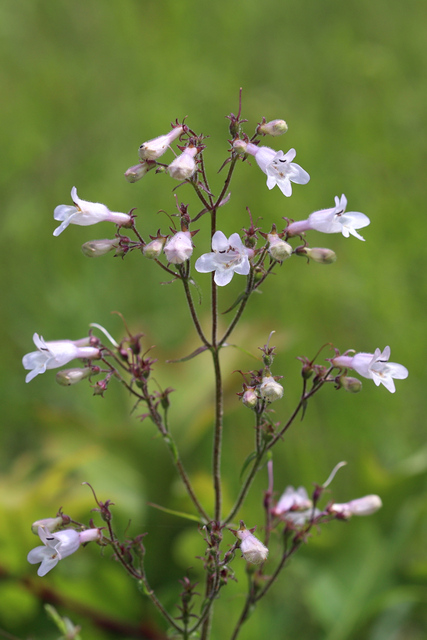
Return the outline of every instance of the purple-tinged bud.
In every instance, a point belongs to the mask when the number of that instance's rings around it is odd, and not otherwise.
[[[254,409],[257,403],[258,399],[258,397],[255,388],[251,387],[248,387],[242,396],[242,401],[245,406],[251,409]]]
[[[112,250],[117,248],[119,243],[119,239],[103,239],[99,240],[95,240],[86,242],[82,246],[82,251],[85,256],[90,257],[97,257],[102,256],[106,254]]]
[[[72,368],[64,370],[57,372],[56,377],[56,382],[62,386],[70,386],[78,383],[92,374],[92,370],[89,366],[84,368]]]
[[[358,379],[353,377],[347,376],[342,376],[339,380],[339,384],[347,391],[351,393],[358,393],[362,388],[362,382]]]
[[[235,152],[242,155],[246,153],[247,147],[247,143],[243,140],[239,139],[235,139],[233,143],[233,148]]]
[[[329,510],[331,512],[342,518],[347,519],[354,515],[359,516],[364,516],[373,514],[382,507],[382,501],[378,495],[370,495],[357,499],[353,500],[347,503],[337,504],[332,504]]]
[[[279,383],[275,381],[274,377],[270,376],[262,377],[262,382],[259,388],[260,393],[263,399],[267,400],[269,403],[282,398],[284,391],[283,387]]]
[[[191,235],[189,231],[180,231],[169,239],[164,248],[164,252],[169,263],[176,264],[181,264],[190,258],[193,252],[193,247],[191,239]]]
[[[31,526],[32,532],[36,535],[38,535],[38,531],[39,527],[43,527],[50,532],[52,532],[57,528],[64,522],[61,516],[53,518],[48,518],[35,521]]]
[[[257,129],[257,133],[260,133],[273,136],[278,136],[284,134],[288,129],[287,123],[283,120],[279,119],[275,119],[275,120],[268,122],[260,124]]]
[[[267,234],[267,239],[270,245],[268,250],[272,258],[278,262],[282,262],[291,256],[293,251],[292,246],[288,243],[282,240],[277,233]]]
[[[148,173],[148,171],[156,166],[156,163],[153,161],[142,161],[136,165],[129,167],[124,174],[125,177],[128,182],[133,183],[139,180]]]
[[[161,255],[166,238],[156,238],[144,246],[142,250],[144,256],[150,259],[157,259]]]
[[[197,147],[193,146],[189,146],[184,149],[183,153],[176,158],[168,167],[168,171],[171,177],[178,180],[185,180],[190,178],[195,173],[197,165],[194,158],[198,151]]]
[[[316,248],[302,247],[298,247],[295,251],[296,255],[304,256],[318,263],[323,264],[330,264],[336,261],[336,256],[335,252],[329,249],[325,248]]]
[[[171,130],[168,134],[157,137],[142,144],[139,149],[139,156],[141,161],[148,160],[154,161],[163,155],[167,150],[172,142],[182,134],[184,128],[181,126],[177,126]]]

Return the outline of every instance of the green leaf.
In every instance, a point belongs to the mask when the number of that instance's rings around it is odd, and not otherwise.
[[[258,455],[256,451],[252,451],[246,459],[243,464],[242,469],[240,473],[239,479],[242,480],[243,475],[249,465],[257,456]]]
[[[172,515],[184,518],[195,522],[200,523],[200,518],[191,514],[189,514],[182,512],[177,511],[149,502],[148,505],[160,510],[166,513],[168,513]]]
[[[187,356],[185,356],[179,359],[173,360],[168,360],[165,362],[170,363],[177,363],[184,362],[190,360],[198,355],[203,352],[209,349],[210,348],[205,345],[203,345]]]

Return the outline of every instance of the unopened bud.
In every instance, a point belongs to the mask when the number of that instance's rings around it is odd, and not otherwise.
[[[92,369],[89,366],[84,368],[72,368],[64,370],[57,372],[56,377],[56,382],[63,386],[70,386],[78,383],[82,380],[86,378],[92,373]]]
[[[288,130],[288,126],[285,120],[277,119],[272,121],[259,125],[256,132],[274,136],[278,136],[284,134]]]
[[[142,250],[144,256],[150,259],[156,259],[161,255],[166,238],[156,238],[149,243],[144,246]]]
[[[267,559],[268,553],[268,548],[245,527],[243,521],[241,521],[239,530],[235,532],[236,537],[240,539],[240,549],[246,561],[255,564],[261,564]]]
[[[362,382],[358,379],[353,377],[347,376],[342,376],[339,380],[340,385],[347,391],[351,393],[355,393],[359,392],[362,388]]]
[[[118,239],[103,239],[99,240],[95,240],[86,242],[82,246],[82,252],[88,257],[97,257],[102,256],[114,249],[117,248],[119,241]]]
[[[267,377],[263,377],[262,382],[259,389],[261,395],[263,399],[267,400],[268,402],[272,402],[281,398],[282,398],[284,391],[283,387],[279,383],[275,381],[274,377],[270,376],[265,376]]]
[[[133,183],[139,180],[148,173],[148,171],[156,166],[156,163],[153,161],[143,161],[135,165],[128,168],[124,174],[125,177],[128,182]]]
[[[168,167],[168,172],[172,178],[180,180],[185,180],[190,178],[195,173],[197,166],[194,157],[198,152],[197,147],[189,146],[184,149],[183,153],[176,158]]]
[[[243,394],[242,399],[243,404],[247,407],[251,409],[255,408],[256,404],[257,404],[258,398],[255,388],[249,386]]]
[[[325,264],[330,264],[336,261],[336,256],[335,252],[329,249],[325,248],[315,248],[303,247],[299,247],[294,251],[298,255],[305,256],[314,261],[318,263]]]
[[[246,154],[247,144],[244,140],[238,139],[236,139],[233,143],[233,149],[239,154]]]
[[[288,243],[284,241],[275,233],[266,235],[269,242],[269,252],[272,258],[278,262],[282,262],[291,256],[293,251],[292,246]]]
[[[49,531],[49,532],[53,532],[57,528],[63,523],[63,519],[59,516],[60,517],[42,519],[34,522],[31,526],[32,532],[36,535],[38,535],[38,531],[39,527],[43,527]]]
[[[147,160],[156,160],[165,153],[170,145],[176,138],[180,136],[183,131],[183,126],[180,125],[172,129],[169,133],[150,140],[142,144],[139,149],[139,156],[142,161]]]
[[[369,495],[351,501],[347,503],[337,504],[332,504],[330,511],[346,519],[354,515],[359,516],[364,516],[373,514],[382,507],[382,501],[378,495]]]

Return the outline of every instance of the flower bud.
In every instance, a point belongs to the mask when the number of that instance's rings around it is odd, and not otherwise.
[[[168,134],[157,137],[142,144],[139,149],[139,156],[141,161],[148,160],[155,161],[164,154],[170,145],[176,138],[180,136],[183,131],[183,126],[177,126],[171,130]]]
[[[247,407],[251,409],[255,408],[256,404],[257,404],[258,398],[255,388],[249,386],[243,394],[242,399],[243,404]]]
[[[89,241],[83,244],[82,249],[83,254],[88,257],[97,257],[102,256],[106,254],[112,250],[117,248],[119,241],[118,239],[103,239],[97,240]]]
[[[52,532],[63,523],[63,519],[60,515],[59,517],[42,519],[34,522],[31,526],[32,532],[36,535],[38,535],[38,531],[39,527],[43,527],[50,532]]]
[[[303,247],[299,247],[295,250],[295,254],[305,256],[314,261],[318,263],[325,264],[330,264],[336,261],[336,256],[335,252],[329,249],[325,248],[315,248]]]
[[[124,174],[125,177],[128,182],[133,183],[139,180],[148,173],[148,171],[156,166],[155,162],[151,161],[142,161],[136,165],[129,167]]]
[[[351,501],[347,503],[339,504],[331,504],[330,511],[345,519],[349,518],[353,515],[362,516],[370,515],[374,513],[382,507],[382,501],[378,495],[369,495]]]
[[[284,391],[283,387],[279,383],[275,381],[274,377],[270,376],[262,377],[262,382],[259,389],[261,395],[263,399],[267,400],[268,402],[272,402],[278,399],[282,398]]]
[[[164,248],[164,252],[169,263],[176,264],[182,264],[192,256],[193,248],[190,232],[186,231],[177,232],[177,233],[169,239]]]
[[[347,376],[342,376],[339,380],[340,385],[347,391],[351,393],[355,393],[359,392],[362,388],[362,382],[358,379],[353,377]]]
[[[92,370],[89,366],[84,368],[72,368],[64,370],[57,372],[56,377],[56,382],[62,386],[70,386],[78,383],[82,380],[86,378],[91,374]]]
[[[288,130],[288,126],[285,120],[277,119],[266,123],[263,123],[258,126],[257,131],[259,133],[265,134],[273,136],[278,136],[284,134]]]
[[[196,171],[196,162],[194,158],[198,151],[197,147],[193,146],[189,146],[184,149],[183,153],[176,158],[168,167],[168,171],[171,177],[178,180],[185,180],[190,178]]]
[[[282,262],[291,256],[293,251],[292,246],[288,243],[282,240],[276,233],[272,233],[267,235],[267,239],[269,243],[269,252],[272,258],[278,262]]]
[[[242,520],[240,523],[240,529],[235,532],[235,534],[241,541],[240,548],[246,561],[255,564],[261,564],[267,559],[268,553],[268,548],[247,529]]]
[[[247,149],[247,144],[244,140],[238,139],[236,139],[233,143],[233,148],[236,153],[241,154],[245,154]]]
[[[144,246],[142,250],[144,256],[150,259],[156,259],[161,255],[162,251],[166,238],[156,238]]]

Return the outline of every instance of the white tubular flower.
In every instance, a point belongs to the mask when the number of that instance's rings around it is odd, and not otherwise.
[[[58,236],[67,228],[69,224],[74,224],[82,226],[87,226],[95,224],[102,221],[109,221],[121,226],[129,226],[132,220],[129,214],[117,212],[111,212],[105,205],[98,203],[93,203],[82,200],[78,197],[76,187],[72,187],[71,195],[74,205],[60,205],[55,208],[54,213],[54,219],[61,222],[60,226],[54,230],[53,235]]]
[[[282,398],[284,391],[283,387],[279,383],[275,381],[274,377],[270,376],[266,376],[262,378],[262,382],[259,388],[260,393],[263,399],[267,400],[268,402],[272,402],[281,398]]]
[[[142,144],[139,149],[139,156],[142,161],[147,160],[155,161],[166,152],[172,142],[182,134],[184,128],[181,126],[177,126],[170,131],[169,133],[150,140]]]
[[[287,512],[303,511],[311,509],[312,505],[312,501],[309,499],[307,491],[303,486],[296,489],[292,486],[288,486],[276,505],[273,510],[273,515],[279,516]]]
[[[31,550],[27,556],[27,560],[32,564],[41,563],[37,573],[41,577],[47,574],[50,570],[56,566],[59,561],[75,552],[81,544],[86,542],[100,539],[101,535],[99,529],[89,529],[79,533],[72,529],[63,530],[52,534],[47,527],[41,526],[38,529],[38,534],[44,546],[39,546]]]
[[[164,248],[164,252],[169,263],[176,264],[181,264],[190,258],[193,252],[193,245],[191,239],[191,235],[189,231],[180,231],[171,237],[167,242]]]
[[[268,553],[268,548],[247,529],[241,521],[240,529],[236,531],[235,535],[241,540],[240,548],[246,561],[255,564],[261,564],[267,559]]]
[[[373,380],[378,387],[382,383],[391,393],[395,393],[395,385],[393,379],[406,379],[408,376],[408,370],[402,365],[397,363],[389,362],[391,351],[388,345],[382,352],[378,347],[373,354],[369,353],[356,353],[353,357],[344,355],[331,359],[332,365],[342,368],[349,368],[353,369],[363,377]]]
[[[309,228],[325,233],[342,233],[344,237],[354,236],[360,240],[364,241],[364,239],[356,230],[370,225],[370,220],[365,214],[358,212],[346,212],[347,200],[344,194],[343,193],[340,199],[335,195],[335,207],[314,212],[308,217]]]
[[[310,179],[309,174],[299,165],[292,162],[296,155],[295,149],[290,149],[286,154],[281,150],[277,152],[269,147],[261,146],[257,146],[251,143],[247,144],[246,152],[254,156],[258,165],[267,176],[267,188],[272,189],[276,184],[285,196],[289,197],[292,193],[292,187],[291,182],[298,184],[307,184]]]
[[[244,246],[240,237],[237,233],[233,233],[228,239],[222,231],[216,231],[212,238],[212,252],[203,255],[198,258],[195,264],[196,270],[200,273],[207,273],[215,271],[214,281],[219,286],[225,286],[232,280],[234,273],[241,275],[248,275],[250,271],[249,257],[252,256],[252,251]]]
[[[29,382],[38,375],[43,373],[48,369],[52,369],[62,367],[75,358],[95,359],[100,357],[100,352],[98,348],[89,346],[90,338],[84,338],[78,341],[64,340],[46,342],[42,337],[35,333],[33,336],[34,343],[38,350],[27,354],[23,357],[22,362],[25,369],[30,370],[26,377],[26,382]]]
[[[365,516],[373,514],[382,507],[382,501],[378,495],[369,495],[351,501],[347,503],[338,504],[334,504],[330,507],[330,511],[346,519],[354,515],[359,516]]]
[[[185,148],[182,154],[175,158],[175,159],[168,167],[168,171],[171,177],[178,180],[185,180],[190,178],[195,173],[197,166],[194,158],[198,151],[197,147],[190,146]]]

